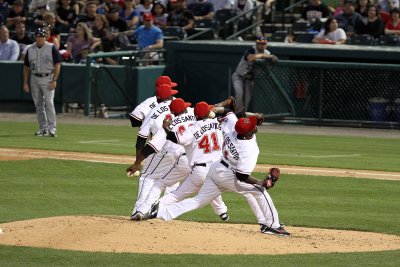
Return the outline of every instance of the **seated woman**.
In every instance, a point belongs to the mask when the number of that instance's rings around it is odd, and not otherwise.
[[[156,2],[153,6],[151,10],[152,16],[153,14],[154,25],[159,27],[161,28],[165,28],[167,25],[167,21],[168,15],[166,12],[166,7],[162,4],[160,2]]]
[[[399,36],[400,36],[400,17],[399,19],[400,12],[398,8],[393,8],[390,13],[391,13],[391,21],[388,22],[385,27],[385,34],[389,35],[393,34]]]
[[[85,23],[81,22],[77,25],[76,29],[76,33],[69,36],[69,37],[67,41],[67,52],[71,55],[74,62],[76,63],[80,61],[83,48],[88,46],[90,47],[93,42],[92,36],[92,32],[91,31]]]
[[[328,44],[345,44],[346,40],[346,34],[344,30],[340,28],[338,28],[338,24],[335,18],[331,17],[326,20],[326,21],[324,25],[324,29],[312,40],[313,43]]]
[[[126,21],[127,25],[129,29],[134,29],[138,26],[140,14],[138,12],[135,8],[135,2],[132,0],[125,0],[123,9],[119,11],[119,17]]]
[[[384,34],[384,26],[385,28],[383,21],[378,17],[377,13],[377,9],[374,5],[369,5],[367,9],[368,16],[367,17],[363,24],[357,25],[356,26],[356,30],[357,34],[368,34],[374,36],[374,38],[377,38]]]

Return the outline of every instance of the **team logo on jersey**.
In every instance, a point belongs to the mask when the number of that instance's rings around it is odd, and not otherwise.
[[[184,131],[185,133],[185,129],[184,125],[180,125],[177,131],[180,135],[183,135]]]
[[[51,62],[51,59],[49,55],[45,55],[42,59],[42,62],[45,64],[47,64]]]

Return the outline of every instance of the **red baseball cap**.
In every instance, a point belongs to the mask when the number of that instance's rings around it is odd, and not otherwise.
[[[198,118],[202,118],[206,117],[209,113],[209,112],[213,106],[212,105],[208,105],[206,102],[202,101],[202,102],[197,103],[194,108],[194,112],[196,117]]]
[[[156,88],[161,85],[164,84],[166,84],[170,86],[171,87],[176,87],[177,85],[178,84],[171,81],[170,77],[166,76],[159,76],[156,81]]]
[[[256,128],[257,124],[257,118],[254,116],[250,116],[252,117],[245,118],[241,118],[236,122],[235,127],[236,132],[241,135],[244,135],[248,133],[253,131]]]
[[[177,94],[179,92],[176,90],[172,90],[170,86],[166,84],[162,84],[156,88],[156,95],[158,99],[164,100],[173,95]]]
[[[186,108],[191,106],[191,103],[187,102],[186,102],[181,98],[177,98],[173,100],[172,100],[170,104],[170,111],[175,115],[179,114],[180,113],[186,109]]]
[[[153,17],[151,13],[143,13],[143,21],[149,21],[153,20]]]

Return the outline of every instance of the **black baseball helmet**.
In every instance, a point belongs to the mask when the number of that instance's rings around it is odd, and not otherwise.
[[[35,36],[40,37],[46,37],[46,35],[47,35],[45,30],[43,29],[45,28],[37,28],[35,32]]]

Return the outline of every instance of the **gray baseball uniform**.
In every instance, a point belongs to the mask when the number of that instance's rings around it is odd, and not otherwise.
[[[46,42],[45,45],[39,48],[35,43],[28,48],[25,56],[24,65],[30,68],[31,74],[30,85],[32,96],[36,109],[37,116],[41,132],[45,131],[56,132],[56,115],[54,105],[54,98],[55,90],[50,90],[49,85],[53,77],[54,65],[61,62],[59,54],[56,48],[50,43]]]
[[[246,51],[244,55],[241,59],[235,71],[232,76],[232,81],[236,99],[237,110],[241,110],[244,106],[245,111],[249,106],[253,92],[253,81],[254,77],[253,68],[253,62],[248,60],[248,56],[251,54],[258,54],[256,48],[252,47]],[[264,54],[270,55],[271,53],[265,49]]]

